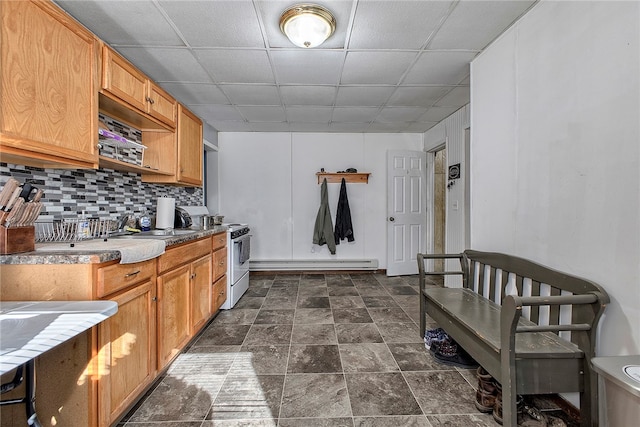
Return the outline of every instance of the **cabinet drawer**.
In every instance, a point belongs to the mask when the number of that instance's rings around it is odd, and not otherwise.
[[[226,276],[224,276],[216,281],[213,285],[211,300],[211,313],[215,313],[226,300],[227,298],[227,280]]]
[[[155,273],[155,260],[151,260],[133,264],[115,264],[104,267],[99,267],[97,271],[97,297],[101,298],[108,295],[137,283],[154,277]]]
[[[219,248],[226,247],[227,235],[226,231],[222,233],[219,233],[212,236],[213,240],[213,247],[212,245],[213,250],[215,250]]]
[[[205,238],[170,249],[158,258],[158,271],[163,272],[171,269],[206,255],[211,252],[211,243],[209,238]]]
[[[227,267],[227,252],[226,248],[216,250],[213,254],[213,273],[214,281],[218,279],[226,273]]]

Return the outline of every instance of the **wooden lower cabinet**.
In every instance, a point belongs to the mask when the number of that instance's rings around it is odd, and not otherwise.
[[[138,397],[156,376],[156,319],[155,286],[153,280],[148,280],[134,287],[108,299],[118,303],[118,312],[98,326],[98,379],[98,401],[100,425],[110,426]]]
[[[215,313],[227,299],[227,280],[226,275],[216,281],[212,286],[211,311],[213,313]]]
[[[97,264],[14,264],[0,265],[0,301],[41,300],[81,300],[100,299],[117,301],[118,313],[84,334],[38,358],[36,364],[38,372],[47,372],[38,377],[36,404],[41,421],[46,419],[61,425],[75,427],[110,427],[122,417],[169,363],[207,322],[226,299],[226,276],[224,272],[214,280],[213,244],[211,236],[167,249],[165,253],[156,259],[134,264],[120,264],[116,261]],[[24,405],[14,405],[2,408],[1,427],[25,426]],[[2,396],[8,398],[19,397],[19,389]],[[3,377],[3,383],[12,379]]]
[[[208,255],[197,260],[192,263],[191,290],[191,335],[195,335],[206,323],[212,313],[211,308],[212,260],[212,255]]]
[[[157,284],[158,299],[157,303],[158,351],[158,369],[163,368],[176,356],[188,341],[190,337],[189,308],[191,265],[189,264],[158,276]]]

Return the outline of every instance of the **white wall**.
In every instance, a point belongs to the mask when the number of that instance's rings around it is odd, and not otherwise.
[[[252,260],[377,259],[381,268],[386,268],[386,152],[390,149],[423,150],[422,134],[350,134],[328,133],[219,133],[219,148],[220,212],[226,216],[225,222],[248,222],[252,229]],[[342,241],[335,256],[331,256],[326,246],[312,246],[313,229],[320,201],[320,187],[315,174],[323,168],[330,173],[350,167],[371,174],[368,184],[348,184],[347,189],[354,230],[355,242]],[[340,184],[329,184],[329,202],[334,221]]]
[[[597,351],[599,355],[640,354],[640,12],[639,2],[561,2],[543,1],[526,14],[518,23],[473,61],[471,79],[471,240],[473,248],[513,253],[598,282],[608,291],[612,300],[602,321]]]

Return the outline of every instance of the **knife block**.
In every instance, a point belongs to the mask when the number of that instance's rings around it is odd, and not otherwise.
[[[33,251],[35,248],[35,226],[5,228],[4,226],[0,226],[0,254],[5,255]]]

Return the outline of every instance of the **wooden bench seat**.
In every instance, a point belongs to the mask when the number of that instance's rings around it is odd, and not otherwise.
[[[581,426],[597,426],[598,420],[597,378],[592,371],[590,361],[594,354],[596,325],[608,300],[607,293],[595,283],[556,271],[527,260],[503,254],[467,250],[463,254],[443,255],[418,254],[420,281],[421,332],[424,336],[427,314],[441,327],[502,385],[504,426],[516,426],[516,395],[574,392],[580,392]],[[462,288],[450,288],[427,285],[429,275],[459,275],[462,280]],[[459,259],[461,269],[452,271],[431,271],[426,264],[433,259]]]

